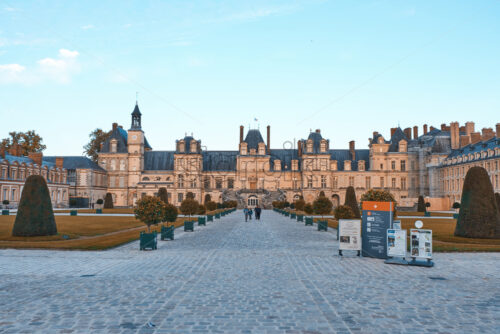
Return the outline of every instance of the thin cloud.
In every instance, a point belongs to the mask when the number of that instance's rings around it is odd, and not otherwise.
[[[87,25],[81,26],[81,29],[86,30],[92,29],[96,27],[95,26],[91,24]]]
[[[73,51],[65,49],[60,49],[57,58],[51,58],[49,57],[38,60],[33,68],[30,69],[20,64],[8,64],[0,65],[0,84],[7,84],[18,83],[28,85],[44,82],[55,82],[63,84],[69,83],[74,75],[80,73],[80,65],[76,58],[80,55],[77,51]]]

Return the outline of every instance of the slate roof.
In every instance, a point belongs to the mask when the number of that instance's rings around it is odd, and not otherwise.
[[[196,154],[200,154],[200,152],[199,151],[195,152],[191,152],[190,147],[192,139],[193,140],[195,140],[195,138],[191,136],[185,136],[182,140],[183,140],[185,144],[184,147],[184,151],[182,151],[176,150],[177,153]],[[197,140],[198,144],[202,142],[199,140]],[[180,140],[177,140],[176,143],[180,141]]]
[[[443,131],[436,128],[424,135],[421,135],[417,140],[413,140],[408,147],[419,147],[430,148],[432,153],[447,153],[451,152],[451,146],[450,131]],[[465,134],[461,132],[460,135]]]
[[[63,164],[63,168],[68,170],[77,169],[90,169],[104,172],[106,171],[90,159],[86,157],[82,156],[61,156],[61,158],[64,158]],[[56,156],[43,156],[42,161],[54,164],[55,166]]]
[[[351,160],[351,155],[349,149],[336,149],[334,150],[329,150],[329,155],[330,153],[331,160],[337,160],[337,167],[339,171],[344,170],[344,160]],[[352,161],[351,166],[352,171],[358,171],[358,163],[361,159],[365,161],[365,170],[369,170],[370,166],[370,162],[369,155],[370,149],[361,149],[359,150],[355,150],[355,156],[356,160]]]
[[[5,158],[3,159],[0,158],[0,160],[5,160],[9,162],[11,164],[15,162],[19,164],[25,163],[26,164],[34,164],[33,160],[27,157],[23,156],[22,157],[11,155],[7,153],[5,153]],[[42,167],[54,168],[56,167],[55,162],[46,161],[45,158],[42,158]]]
[[[275,159],[276,160],[280,160],[281,162],[281,170],[284,171],[291,171],[292,169],[292,160],[294,159],[298,159],[298,150],[294,149],[271,149],[271,157],[270,161],[271,169],[274,170]],[[301,167],[300,159],[299,160],[299,171]]]
[[[245,139],[244,140],[247,144],[248,150],[253,149],[254,149],[258,150],[258,144],[264,142],[263,138],[259,130],[257,129],[250,129],[247,134]]]
[[[128,153],[127,146],[128,135],[125,130],[118,126],[114,129],[113,129],[111,134],[109,138],[105,141],[102,148],[100,152],[105,153],[110,153],[111,149],[110,144],[112,139],[116,139],[117,141],[117,149],[116,153]]]
[[[174,170],[174,157],[175,151],[145,151],[144,154],[144,170]]]
[[[489,150],[489,149],[494,150],[500,146],[500,139],[494,137],[486,141],[482,141],[478,143],[468,145],[458,149],[452,150],[447,158],[452,158],[461,156],[465,156],[465,155],[478,153]],[[495,155],[494,158],[498,158]],[[487,159],[486,157],[481,159]]]
[[[320,147],[321,141],[323,138],[320,132],[311,132],[310,133],[307,140],[302,139],[301,141],[303,146],[303,154],[328,154],[324,152],[320,152]],[[306,148],[307,142],[310,138],[313,142],[313,152],[311,153],[306,152]],[[329,140],[326,141],[329,142]]]
[[[390,141],[389,152],[398,152],[399,150],[399,142],[402,140],[406,140],[408,144],[410,141],[403,131],[399,126],[391,137]]]
[[[236,159],[239,152],[237,151],[202,151],[203,167],[203,171],[236,171]]]

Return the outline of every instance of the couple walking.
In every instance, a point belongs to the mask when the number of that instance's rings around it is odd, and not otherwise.
[[[251,208],[245,207],[243,211],[245,216],[245,221],[252,220],[253,211]],[[255,206],[255,216],[256,220],[260,220],[261,210],[261,208],[257,206],[256,208]]]

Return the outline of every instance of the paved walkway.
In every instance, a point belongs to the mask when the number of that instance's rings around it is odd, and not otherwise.
[[[336,234],[322,232],[266,210],[261,222],[244,223],[241,212],[234,213],[204,227],[195,226],[195,233],[176,231],[176,241],[159,241],[158,251],[139,251],[137,241],[111,251],[97,252],[13,250],[0,250],[0,333],[293,333],[494,333],[500,325],[500,254],[437,254],[435,269],[386,265],[377,259],[337,256]]]

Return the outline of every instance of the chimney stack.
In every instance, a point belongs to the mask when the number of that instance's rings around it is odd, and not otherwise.
[[[356,160],[355,147],[355,142],[354,140],[349,142],[349,149],[351,157],[351,160]]]
[[[413,136],[415,140],[418,139],[418,126],[414,126],[413,129]]]
[[[320,129],[316,129],[316,133],[321,133],[321,130]]]
[[[395,133],[397,129],[398,128],[391,128],[391,139],[392,137]]]
[[[374,131],[373,134],[373,138],[375,138],[379,133],[376,131]]]
[[[441,124],[441,131],[446,131],[446,124]]]
[[[9,154],[13,156],[18,156],[19,158],[22,154],[21,153],[21,147],[16,143],[15,143],[10,147],[9,152]]]
[[[471,144],[475,144],[480,142],[481,140],[481,134],[478,132],[472,132],[471,135]]]
[[[267,150],[268,152],[266,153],[270,154],[270,127],[268,124],[267,129]]]
[[[429,125],[425,124],[423,126],[423,132],[425,136],[428,132],[428,126]]]
[[[496,126],[496,136],[499,140],[500,138],[500,123],[497,123]]]
[[[118,123],[112,123],[112,129],[115,130],[118,128]]]
[[[40,166],[42,165],[43,153],[39,152],[31,152],[29,153],[28,154],[28,158],[32,159],[34,163]]]
[[[242,126],[240,126],[240,143],[244,142],[243,141],[244,131],[244,127]]]
[[[475,133],[475,123],[473,122],[466,122],[465,125],[466,131],[466,135],[471,135],[474,131]]]
[[[411,140],[412,139],[411,134],[411,128],[405,128],[404,131],[405,136],[409,139],[407,140]]]
[[[461,135],[460,138],[460,148],[464,147],[470,144],[471,143],[471,139],[469,135]]]
[[[300,139],[298,142],[298,156],[301,157],[302,155],[302,143]]]
[[[430,127],[430,131],[432,131],[436,129],[435,127],[431,126]]]
[[[457,122],[453,122],[451,123],[450,124],[450,130],[451,148],[454,149],[458,149],[460,146],[460,142],[459,136],[460,138],[459,129],[459,123]]]
[[[4,159],[5,157],[5,147],[1,147],[0,150],[0,158]]]
[[[483,128],[482,131],[482,140],[485,141],[489,140],[490,139],[495,137],[495,133],[492,128]]]
[[[56,161],[55,163],[57,168],[63,169],[64,159],[63,157],[56,157]]]

